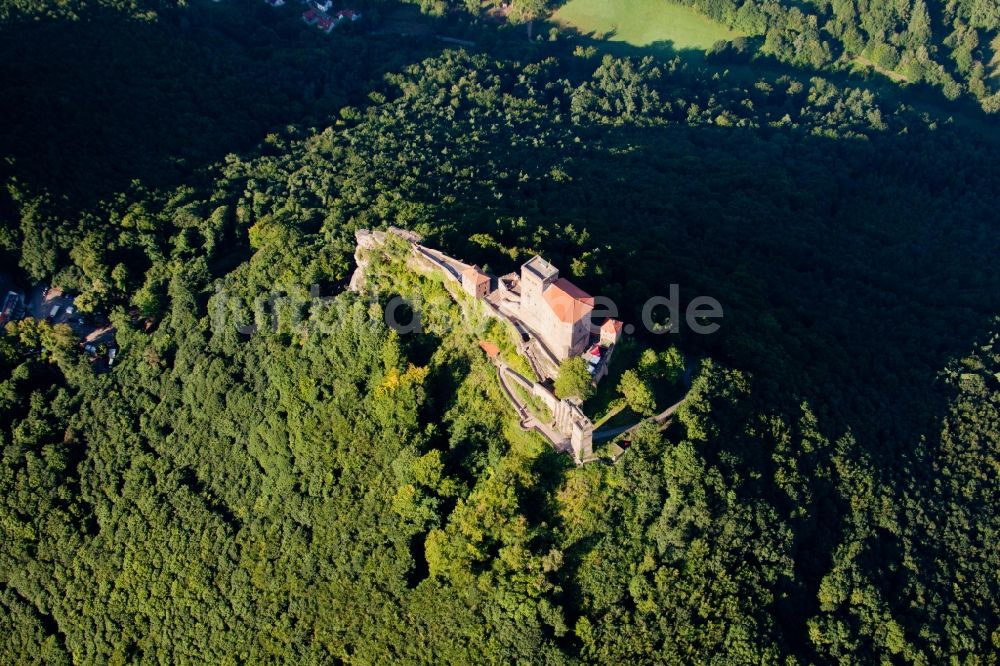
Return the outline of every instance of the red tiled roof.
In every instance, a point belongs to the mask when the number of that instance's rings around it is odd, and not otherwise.
[[[475,284],[477,285],[490,280],[489,276],[484,273],[476,266],[472,266],[462,271],[461,275],[463,279],[473,279]]]
[[[498,356],[500,351],[499,347],[495,344],[489,341],[479,341],[479,345],[487,355],[490,358],[494,358]]]
[[[594,298],[583,291],[564,278],[558,278],[549,285],[543,292],[543,296],[555,315],[562,321],[566,323],[575,323],[590,312],[594,306]]]
[[[601,330],[605,332],[612,332],[616,334],[620,333],[623,328],[623,322],[619,320],[613,319],[608,319],[601,325]]]
[[[303,13],[303,17],[307,19],[312,19],[316,15],[314,10],[310,9],[311,10],[308,10]]]

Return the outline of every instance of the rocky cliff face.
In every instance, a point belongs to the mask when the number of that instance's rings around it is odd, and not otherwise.
[[[370,252],[381,247],[385,240],[385,232],[360,229],[355,232],[356,242],[356,247],[354,255],[357,267],[351,277],[349,287],[350,291],[358,292],[364,287]]]

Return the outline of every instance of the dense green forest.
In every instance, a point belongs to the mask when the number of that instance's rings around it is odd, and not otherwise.
[[[742,63],[764,56],[801,68],[841,71],[871,68],[897,83],[917,84],[932,87],[952,101],[966,94],[977,101],[983,110],[994,115],[1000,110],[1000,5],[994,0],[661,0],[688,6],[745,36],[715,47],[731,63]],[[545,17],[548,10],[564,3],[559,0],[513,0],[511,17],[518,22]],[[442,14],[452,10],[480,11],[480,3],[466,0],[418,0],[425,9]]]
[[[784,23],[798,12],[826,40],[825,57],[798,70],[730,71],[741,45],[719,48],[708,61],[605,53],[600,44],[569,40],[527,42],[523,32],[457,17],[434,19],[433,29],[477,40],[477,49],[453,50],[429,38],[378,35],[379,7],[367,27],[326,36],[300,22],[297,6],[193,2],[188,6],[6,3],[0,75],[12,103],[0,106],[0,247],[12,285],[45,281],[76,292],[80,311],[114,322],[120,352],[111,372],[95,372],[66,328],[26,319],[0,335],[0,614],[3,662],[577,663],[994,663],[1000,651],[1000,319],[997,136],[982,111],[938,112],[864,82],[823,75],[828,60],[886,43],[902,58],[919,51],[907,3],[744,3],[734,16],[726,1],[699,9],[766,39],[766,49],[811,48]],[[344,290],[353,265],[356,228],[411,228],[451,253],[503,274],[539,251],[590,292],[611,296],[634,323],[645,300],[678,283],[684,300],[710,294],[726,307],[720,332],[641,337],[654,349],[677,345],[700,363],[687,399],[670,429],[642,428],[619,463],[580,466],[520,429],[475,338],[430,307],[422,334],[398,335],[384,326],[378,306]],[[998,27],[986,4],[931,5],[927,52],[946,74],[981,98],[953,58],[947,23],[987,39]],[[381,281],[383,299],[397,293],[440,302],[440,284],[397,278]],[[277,291],[289,297],[246,335],[256,301]],[[762,31],[739,24],[760,5]],[[868,26],[846,41],[852,20]],[[969,57],[985,63],[985,43]]]
[[[988,113],[1000,112],[1000,89],[997,84],[997,67],[1000,62],[1000,5],[991,0],[893,0],[882,2],[871,0],[807,0],[803,2],[777,2],[773,0],[680,0],[690,6],[757,40],[762,53],[793,64],[815,68],[856,64],[872,65],[895,81],[929,84],[940,89],[947,98],[956,99],[964,93],[973,95]],[[737,45],[735,51],[745,50],[746,45]]]

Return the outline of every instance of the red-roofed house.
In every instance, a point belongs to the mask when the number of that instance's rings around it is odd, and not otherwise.
[[[336,12],[335,17],[338,23],[343,20],[358,21],[361,17],[361,13],[350,9],[343,9]]]
[[[520,319],[533,330],[552,354],[560,360],[584,353],[590,338],[591,315],[595,299],[564,278],[560,278],[556,268],[538,255],[522,265],[520,284],[521,288]]]
[[[326,16],[321,16],[317,22],[317,26],[324,32],[328,33],[334,28],[334,23],[332,19]]]
[[[318,16],[316,10],[310,9],[302,13],[302,17],[305,22],[310,25],[317,23]]]

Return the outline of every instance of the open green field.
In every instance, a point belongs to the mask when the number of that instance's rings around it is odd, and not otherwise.
[[[704,50],[719,40],[733,39],[736,33],[689,8],[671,3],[667,0],[571,0],[554,13],[553,20],[562,25],[574,28],[584,34],[607,38],[612,41],[624,42],[634,46],[668,45],[677,50],[686,49]]]

